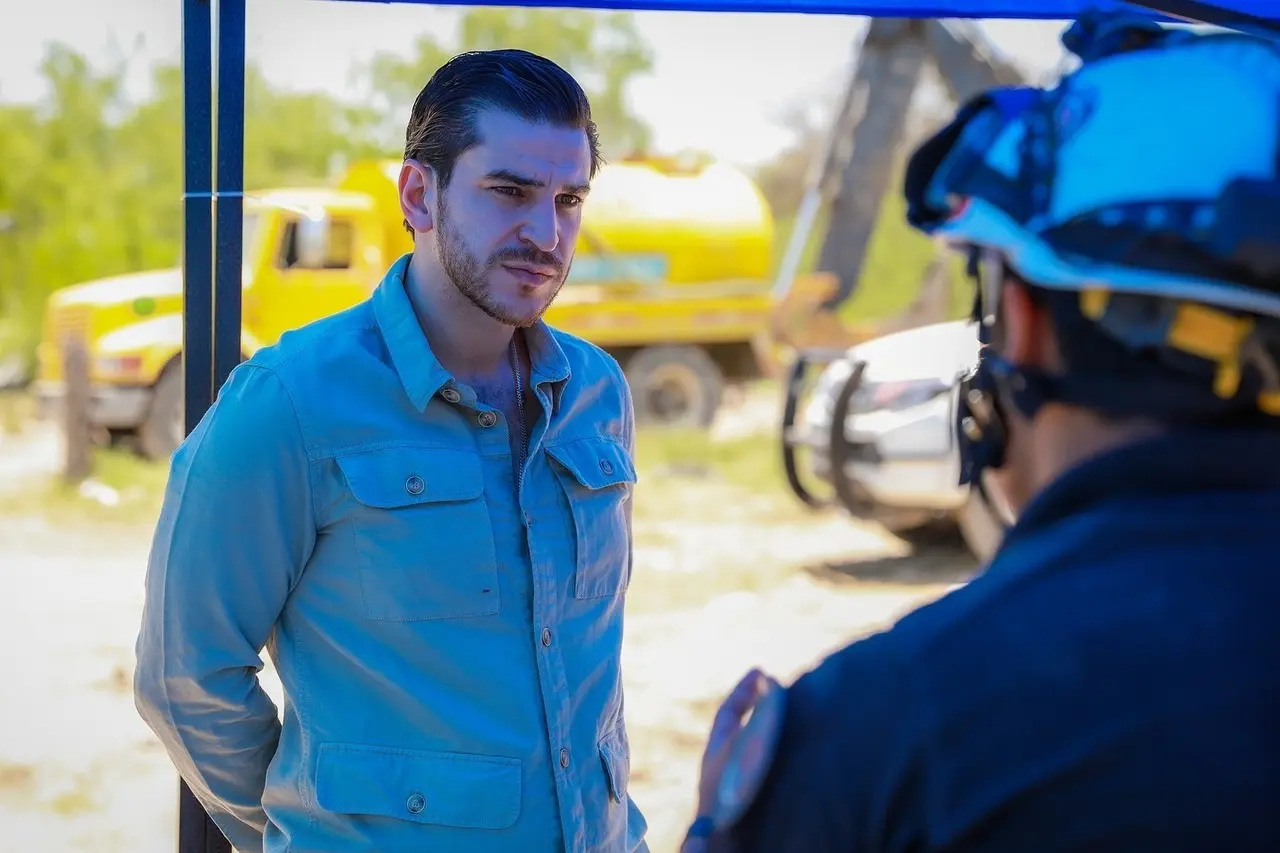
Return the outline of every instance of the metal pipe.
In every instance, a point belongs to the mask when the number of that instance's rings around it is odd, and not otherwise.
[[[212,388],[215,396],[241,358],[243,250],[244,131],[246,8],[245,0],[216,0],[217,27],[216,58],[217,66],[215,99],[217,114],[216,137],[216,247],[214,259],[213,334],[213,357]]]
[[[215,390],[213,382],[214,346],[213,327],[213,168],[212,13],[209,0],[183,0],[183,51],[184,109],[183,132],[184,154],[183,326],[184,414],[186,433],[190,433],[211,405]],[[186,783],[179,781],[177,853],[231,853],[231,847]]]
[[[212,402],[212,254],[213,248],[212,207],[212,90],[211,11],[209,0],[183,0],[184,157],[183,322],[183,362],[185,393],[185,425],[188,432],[194,428]]]

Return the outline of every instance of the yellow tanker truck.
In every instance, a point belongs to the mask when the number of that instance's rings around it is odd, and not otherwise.
[[[615,355],[630,378],[639,422],[705,426],[711,421],[726,385],[770,372],[764,342],[769,333],[774,225],[766,200],[745,173],[718,163],[691,173],[648,160],[603,166],[595,181],[569,279],[545,319],[551,324],[592,341]],[[413,247],[402,226],[396,188],[399,162],[367,161],[354,164],[333,188],[287,188],[247,194],[244,207],[242,344],[245,358],[285,332],[365,300],[393,260]],[[38,358],[36,392],[45,413],[59,409],[65,393],[61,356],[69,335],[83,341],[90,355],[91,425],[117,439],[132,438],[146,457],[166,458],[182,439],[182,277],[180,268],[101,279],[64,288],[48,299]]]

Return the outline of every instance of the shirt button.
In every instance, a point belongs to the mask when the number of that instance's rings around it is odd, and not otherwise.
[[[552,631],[548,628],[544,628],[541,634],[541,641],[544,646],[549,647],[552,642]]]
[[[416,496],[421,494],[425,488],[425,484],[422,478],[416,474],[408,477],[405,483],[405,489],[408,494]]]
[[[560,754],[560,764],[562,768],[568,768],[570,761],[569,749],[561,749]]]
[[[406,807],[409,812],[413,814],[420,814],[425,808],[425,797],[419,793],[413,793],[408,798],[406,802]]]
[[[441,393],[442,398],[449,403],[458,403],[462,397],[459,392],[451,388],[446,388]]]
[[[599,460],[599,465],[603,473],[609,475],[613,473],[614,469],[610,461],[603,458]]]
[[[494,426],[497,422],[497,414],[492,411],[484,411],[479,414],[477,419],[480,426],[487,428]]]

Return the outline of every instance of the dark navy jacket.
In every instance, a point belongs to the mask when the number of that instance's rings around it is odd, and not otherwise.
[[[781,853],[967,851],[989,853],[1280,852],[1280,544],[1280,433],[1216,432],[1168,436],[1108,453],[1072,469],[1031,503],[986,571],[967,585],[904,618],[893,628],[837,652],[791,687],[777,756],[756,802],[736,826],[711,840],[712,853]]]

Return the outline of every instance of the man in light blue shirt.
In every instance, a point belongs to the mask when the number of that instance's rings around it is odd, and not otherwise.
[[[645,822],[628,795],[629,756],[620,671],[624,594],[630,580],[634,429],[631,396],[617,363],[595,346],[546,326],[541,319],[569,271],[585,198],[599,161],[595,127],[582,88],[554,63],[518,50],[459,55],[433,75],[412,109],[399,185],[401,207],[416,248],[393,265],[369,301],[291,333],[235,370],[210,411],[176,453],[149,565],[135,685],[137,706],[215,822],[242,853],[398,853],[402,851],[627,853],[645,849]],[[283,721],[256,679],[267,647],[285,687]]]

